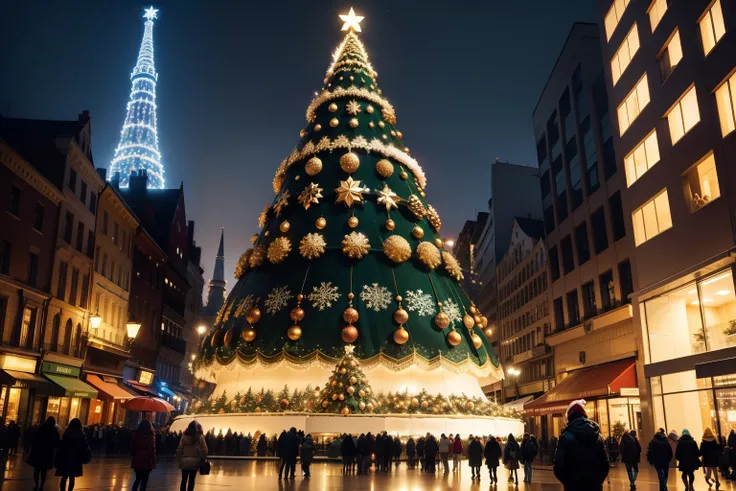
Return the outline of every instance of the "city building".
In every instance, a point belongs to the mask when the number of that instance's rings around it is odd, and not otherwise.
[[[611,435],[613,427],[617,422],[631,429],[640,429],[641,412],[636,377],[638,360],[632,309],[628,298],[633,290],[631,260],[634,249],[633,235],[625,229],[621,192],[625,189],[625,171],[616,160],[598,27],[594,24],[575,23],[572,28],[543,90],[533,114],[549,267],[549,291],[552,331],[544,341],[553,348],[556,386],[524,406],[526,417],[551,417],[550,435],[558,436],[565,423],[564,412],[570,400],[585,398],[589,416],[599,423],[604,437]]]
[[[498,325],[500,344],[499,357],[506,370],[506,377],[503,382],[502,400],[507,406],[522,411],[525,403],[540,396],[554,386],[554,375],[552,349],[544,341],[551,333],[547,251],[544,239],[544,226],[542,221],[515,216],[510,241],[506,252],[497,265],[498,297]],[[526,417],[526,430],[542,438],[548,438],[548,417]]]
[[[139,225],[138,220],[114,187],[107,183],[99,195],[95,233],[94,271],[92,285],[92,311],[100,320],[99,326],[91,330],[88,341],[84,367],[87,381],[98,389],[98,398],[90,402],[87,424],[116,424],[125,422],[125,412],[119,405],[133,396],[118,386],[123,380],[123,371],[125,364],[130,358],[130,341],[126,327],[129,320],[135,320],[128,317],[131,275],[133,262],[133,241]],[[101,177],[105,179],[104,170],[99,170]]]
[[[621,175],[626,234],[632,237],[636,248],[632,255],[634,276],[633,313],[645,368],[637,372],[642,401],[644,437],[648,438],[655,428],[688,428],[697,439],[708,426],[719,436],[727,436],[736,426],[736,300],[734,279],[736,186],[732,166],[736,153],[736,3],[726,0],[708,0],[635,2],[599,0],[599,15],[610,110],[613,117],[613,140]]]
[[[186,304],[185,313],[186,327],[184,333],[186,344],[185,360],[188,365],[182,367],[180,379],[188,397],[183,399],[182,403],[191,402],[194,379],[190,366],[196,358],[200,343],[200,335],[197,328],[201,325],[202,297],[204,285],[203,269],[201,265],[201,247],[197,246],[194,238],[195,222],[190,220],[188,224],[188,238],[189,260],[187,268],[187,280],[191,288],[186,297]]]
[[[539,173],[537,168],[507,163],[496,160],[491,166],[491,195],[488,216],[476,247],[474,269],[478,283],[478,291],[475,301],[481,313],[487,317],[489,326],[493,331],[491,340],[494,347],[498,345],[497,312],[497,291],[496,270],[497,262],[506,252],[511,236],[514,218],[518,216],[541,220],[541,202],[539,198]]]
[[[11,146],[12,137],[0,131],[0,192],[6,207],[0,212],[0,330],[2,342],[0,346],[0,416],[5,421],[17,421],[22,427],[29,422],[36,387],[24,380],[36,373],[44,336],[45,317],[51,296],[51,283],[60,205],[64,198],[62,192],[40,173],[27,159],[39,157],[36,153],[25,153],[33,147],[23,145],[19,151]],[[4,129],[0,119],[0,130]]]
[[[489,215],[487,212],[478,212],[476,220],[467,220],[464,225],[453,246],[453,254],[462,268],[464,277],[462,281],[463,287],[469,296],[474,299],[476,298],[479,290],[479,284],[476,273],[474,268],[477,245],[484,228]]]

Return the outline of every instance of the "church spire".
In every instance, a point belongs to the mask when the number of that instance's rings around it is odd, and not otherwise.
[[[224,278],[224,226],[222,230],[217,254],[215,260],[213,275],[209,283],[207,307],[208,312],[218,312],[224,303],[225,297],[226,282]]]

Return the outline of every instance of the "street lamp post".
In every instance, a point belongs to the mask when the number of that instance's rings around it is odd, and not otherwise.
[[[133,343],[139,332],[141,327],[141,323],[135,320],[130,319],[126,324],[126,330],[127,338],[129,342],[129,349],[131,348]]]
[[[518,379],[521,372],[520,370],[514,367],[509,367],[507,370],[507,374],[512,377],[514,377],[514,381],[516,396],[515,400],[519,398],[520,398],[520,392],[518,384]]]

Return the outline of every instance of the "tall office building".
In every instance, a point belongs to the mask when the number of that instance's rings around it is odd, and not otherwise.
[[[736,181],[733,168],[736,151],[736,2],[723,0],[651,1],[599,0],[607,86],[613,122],[613,138],[619,167],[626,170],[622,187],[627,236],[633,236],[637,251],[633,254],[635,318],[645,365],[638,378],[642,394],[644,438],[648,438],[654,428],[688,428],[697,439],[708,426],[721,436],[736,428],[736,301],[733,266],[736,249]]]

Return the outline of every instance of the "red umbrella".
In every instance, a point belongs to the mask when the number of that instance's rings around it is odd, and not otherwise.
[[[131,399],[122,404],[122,407],[128,410],[148,412],[170,412],[176,410],[173,406],[164,400],[159,398],[147,396],[140,396]]]

